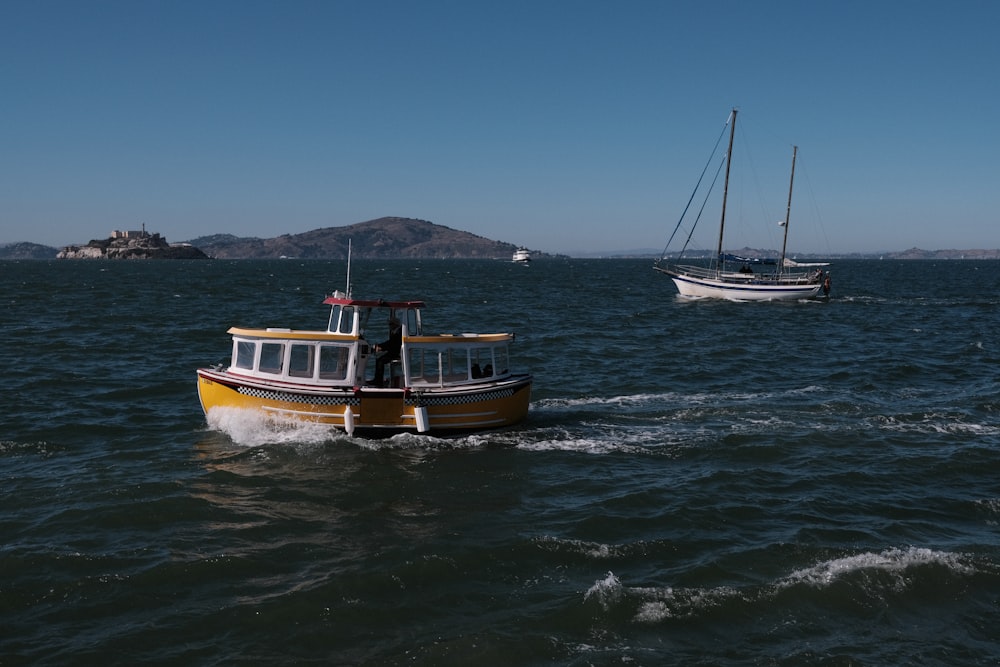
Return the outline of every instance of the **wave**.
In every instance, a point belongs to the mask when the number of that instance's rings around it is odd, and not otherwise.
[[[586,559],[603,560],[613,558],[627,557],[636,551],[640,551],[644,548],[642,544],[638,545],[616,545],[578,539],[559,538],[550,536],[541,536],[533,539],[533,543],[544,551],[552,552],[564,557],[581,556]]]
[[[938,413],[927,413],[913,416],[908,415],[892,416],[880,415],[870,418],[869,425],[888,431],[899,433],[930,434],[944,434],[983,437],[994,437],[1000,435],[1000,425],[962,421],[964,415],[953,415]]]
[[[856,573],[867,571],[878,571],[898,575],[906,573],[909,569],[927,565],[939,565],[956,574],[969,575],[976,573],[976,569],[963,555],[924,548],[910,547],[906,549],[893,548],[879,553],[866,552],[850,556],[829,560],[808,568],[797,570],[776,584],[777,589],[787,588],[799,585],[805,585],[817,588],[827,587]],[[908,581],[900,576],[895,581],[904,588]]]
[[[46,441],[26,442],[8,440],[6,441],[0,441],[0,457],[37,456],[44,458],[50,457],[65,450],[63,446]]]
[[[691,619],[723,607],[738,606],[737,613],[752,611],[749,607],[772,603],[790,607],[800,598],[784,599],[789,590],[821,592],[839,585],[847,586],[846,596],[852,599],[882,600],[889,595],[899,595],[929,585],[941,585],[942,578],[969,579],[976,575],[987,574],[995,577],[998,573],[995,567],[977,565],[971,556],[919,547],[887,549],[881,552],[864,552],[823,561],[809,567],[794,571],[770,584],[749,587],[723,586],[709,588],[627,587],[613,571],[595,582],[584,594],[584,601],[595,603],[604,611],[620,613],[624,607],[630,610],[634,623],[655,623],[670,619]],[[588,544],[587,550],[603,557],[601,549]],[[838,591],[837,598],[845,595],[845,591]]]
[[[550,398],[540,399],[532,403],[533,408],[555,411],[580,407],[601,406],[643,407],[665,404],[675,407],[679,405],[697,406],[712,405],[729,402],[770,402],[783,397],[793,397],[823,392],[823,387],[811,384],[803,387],[792,388],[778,392],[768,391],[696,392],[689,393],[679,392],[651,392],[610,396],[586,396],[570,398]]]

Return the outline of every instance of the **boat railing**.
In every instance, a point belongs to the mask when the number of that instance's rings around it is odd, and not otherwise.
[[[494,333],[490,334],[472,333],[461,333],[459,334],[448,334],[405,336],[404,341],[411,345],[433,346],[435,345],[458,346],[466,345],[470,346],[485,343],[492,343],[509,342],[514,339],[514,335],[510,333]]]
[[[718,277],[719,273],[716,269],[702,266],[691,265],[673,264],[668,267],[671,271],[688,276],[700,278],[711,279]]]
[[[310,341],[340,341],[349,342],[357,340],[358,336],[347,334],[333,333],[325,331],[300,330],[272,327],[264,329],[237,327],[231,327],[227,332],[234,336],[249,339],[305,340]]]
[[[670,265],[669,270],[678,274],[695,278],[720,280],[727,282],[762,283],[778,283],[791,285],[816,283],[820,279],[815,272],[784,272],[780,273],[770,272],[720,271],[716,269],[693,265],[675,265]]]

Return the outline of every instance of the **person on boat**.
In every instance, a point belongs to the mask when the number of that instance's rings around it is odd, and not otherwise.
[[[380,387],[384,386],[384,374],[385,368],[390,362],[399,360],[402,340],[402,331],[400,322],[393,314],[389,320],[390,337],[385,341],[379,343],[374,346],[374,351],[379,354],[376,358],[374,382],[376,386]]]
[[[824,295],[828,296],[830,292],[831,286],[831,280],[830,273],[826,272],[825,278],[823,282],[823,287],[822,287]]]

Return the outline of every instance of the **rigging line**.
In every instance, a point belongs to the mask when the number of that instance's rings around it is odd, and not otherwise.
[[[821,235],[826,246],[825,249],[828,255],[832,254],[831,248],[823,219],[809,175],[808,166],[805,161],[800,159],[801,169],[806,186],[813,213],[816,219],[816,227]]]
[[[699,209],[695,222],[692,226],[687,238],[680,252],[680,256],[685,252],[690,242],[698,221],[700,220],[712,191],[717,183],[723,167],[726,161],[725,159],[721,159],[717,168],[710,187],[708,189]]]
[[[693,191],[682,213],[661,254],[660,262],[666,257],[667,251],[682,222],[685,217],[707,171],[711,163],[714,158],[719,145],[725,135],[726,130],[731,122],[732,113],[727,119],[706,163]]]
[[[740,181],[740,190],[737,202],[739,206],[738,211],[742,217],[746,209],[746,219],[750,219],[750,206],[753,202],[749,202],[745,209],[743,205],[752,194],[756,194],[756,202],[760,209],[761,219],[769,222],[776,217],[768,211],[769,202],[761,183],[760,173],[757,168],[754,158],[754,153],[751,149],[751,141],[748,130],[757,129],[749,127],[744,119],[742,126],[742,133],[740,137],[740,145],[743,150],[741,154],[743,157],[738,164],[750,175],[748,179]],[[768,223],[764,228],[769,244],[774,245],[774,236],[772,227]],[[747,228],[744,224],[742,236],[745,244],[753,243],[754,235],[746,235]],[[753,192],[746,194],[744,186],[752,186]],[[738,227],[735,231],[741,231]]]

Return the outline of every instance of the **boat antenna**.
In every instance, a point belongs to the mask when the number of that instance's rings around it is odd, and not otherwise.
[[[351,282],[350,277],[351,263],[352,241],[350,238],[349,240],[347,263],[346,293],[349,298],[351,295]]]

